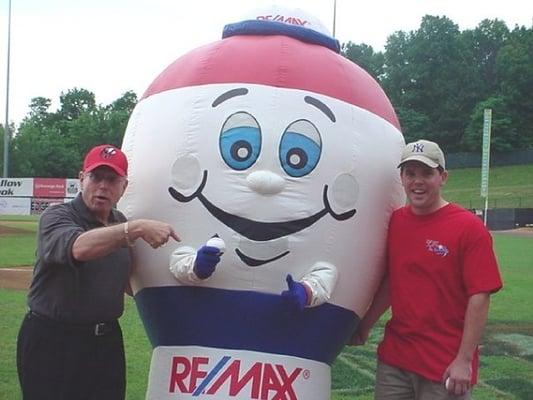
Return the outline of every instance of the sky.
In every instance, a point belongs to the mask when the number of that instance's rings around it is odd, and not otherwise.
[[[239,21],[249,10],[271,4],[301,8],[320,19],[333,32],[334,0],[133,0],[11,0],[11,39],[9,92],[9,121],[18,125],[28,112],[28,105],[33,97],[43,96],[52,99],[51,112],[59,108],[59,94],[75,87],[87,89],[95,94],[97,103],[107,105],[127,91],[132,89],[139,97],[162,70],[180,56],[197,47],[220,39],[225,24]],[[531,27],[533,22],[533,3],[523,0],[401,0],[378,1],[336,0],[335,35],[340,42],[366,43],[378,51],[383,50],[388,36],[397,31],[410,31],[418,29],[423,15],[447,16],[463,30],[475,28],[483,19],[501,19],[512,29],[516,24]],[[5,123],[7,68],[8,20],[8,0],[0,0],[0,123]]]

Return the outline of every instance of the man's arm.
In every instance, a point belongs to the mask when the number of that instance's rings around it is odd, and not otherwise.
[[[390,306],[389,280],[387,274],[383,279],[373,300],[371,305],[366,313],[348,344],[353,346],[364,345],[368,337],[371,330],[374,325]]]
[[[449,378],[447,385],[448,391],[457,395],[462,395],[471,387],[471,365],[475,350],[480,342],[488,315],[490,300],[490,293],[479,293],[471,296],[469,299],[466,310],[463,334],[460,346],[457,354],[455,358],[445,371],[443,378],[444,383]]]
[[[161,221],[142,219],[127,222],[128,225],[127,234],[125,228],[125,223],[94,229],[85,232],[78,236],[75,240],[72,247],[72,254],[75,260],[80,261],[86,261],[107,255],[122,246],[128,245],[128,241],[133,243],[137,239],[141,238],[154,248],[157,248],[164,244],[171,238],[177,241],[181,240],[170,225]]]

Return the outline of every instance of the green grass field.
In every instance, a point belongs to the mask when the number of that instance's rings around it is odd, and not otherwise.
[[[489,320],[482,346],[482,365],[479,384],[474,390],[474,399],[486,400],[499,399],[533,400],[533,315],[531,311],[533,279],[533,236],[517,237],[502,233],[494,233],[495,246],[506,288],[493,297]],[[346,347],[332,367],[332,400],[363,399],[372,399],[375,368],[375,351],[383,331],[383,321],[373,331],[368,344],[363,347]],[[0,289],[0,359],[0,399],[21,400],[16,373],[15,356],[16,337],[20,323],[25,312],[25,291]],[[127,357],[127,400],[144,399],[151,353],[151,349],[132,299],[127,297],[126,310],[121,320],[124,333]],[[0,224],[30,231],[0,237],[1,254],[9,265],[29,264],[33,257],[36,242],[28,237],[35,237],[35,222],[7,220],[2,218]],[[4,243],[14,244],[20,240],[22,244],[5,256]]]
[[[494,237],[496,251],[504,281],[505,289],[493,296],[488,323],[483,340],[480,376],[479,384],[475,388],[473,398],[477,400],[533,400],[533,313],[531,309],[533,296],[533,236],[519,237],[495,232]],[[362,347],[346,347],[332,367],[332,400],[362,399],[368,400],[373,398],[376,347],[382,337],[384,320],[372,332],[369,343]],[[25,291],[0,290],[0,400],[21,400],[16,373],[15,358],[16,335],[25,310]],[[121,320],[127,353],[127,400],[144,399],[151,354],[151,349],[132,299],[127,297],[125,313]],[[499,207],[533,207],[533,165],[491,168],[489,195],[491,207],[495,204]],[[8,228],[12,233],[0,235],[0,268],[33,264],[36,243],[36,217],[10,217],[0,216],[0,228]],[[444,192],[444,197],[468,208],[483,208],[484,203],[479,194],[480,168],[452,170]]]
[[[521,165],[491,168],[489,176],[489,208],[522,208],[533,207],[533,164]],[[463,169],[455,169],[450,171],[448,182],[444,188],[443,192],[446,199],[462,205],[467,208],[471,208],[483,209],[485,200],[480,195],[481,168],[465,168]]]
[[[10,232],[7,234],[0,234],[0,267],[9,267],[25,265],[32,265],[35,259],[36,237],[37,225],[36,221],[38,220],[36,216],[0,216],[0,227],[4,231]]]

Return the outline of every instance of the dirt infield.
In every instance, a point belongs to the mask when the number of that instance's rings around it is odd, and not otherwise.
[[[0,268],[0,289],[6,289],[25,290],[29,288],[29,284],[32,276],[33,267],[17,267],[15,268]]]
[[[19,228],[11,227],[3,225],[0,224],[0,236],[14,235],[30,233],[33,231],[31,231]]]
[[[491,233],[506,234],[514,236],[533,236],[533,227],[521,227],[523,228],[511,229],[513,230],[494,231]]]

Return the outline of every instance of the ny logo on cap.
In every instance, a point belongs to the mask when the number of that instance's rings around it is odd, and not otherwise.
[[[412,152],[415,153],[419,152],[422,153],[424,152],[424,144],[420,143],[415,143],[413,146]]]
[[[108,159],[111,158],[117,154],[117,152],[115,148],[111,147],[107,147],[101,150],[100,156],[104,159]]]

